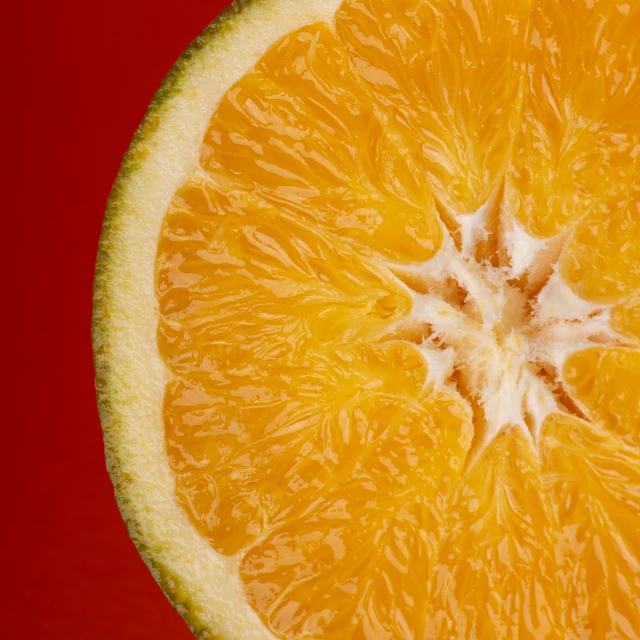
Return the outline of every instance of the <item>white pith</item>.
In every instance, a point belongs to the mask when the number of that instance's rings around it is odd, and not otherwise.
[[[428,365],[430,383],[440,388],[452,388],[478,409],[483,426],[482,436],[473,455],[474,459],[506,425],[517,425],[536,446],[545,418],[554,412],[569,413],[583,417],[583,411],[574,400],[563,402],[569,392],[561,393],[563,366],[570,354],[601,344],[623,346],[627,341],[610,326],[610,305],[596,305],[576,296],[559,274],[557,259],[568,234],[547,240],[530,237],[513,219],[503,203],[489,202],[472,214],[458,215],[447,213],[458,224],[457,245],[445,227],[442,247],[433,259],[420,265],[396,269],[422,281],[427,293],[411,290],[413,308],[409,317],[402,322],[425,326],[428,336],[418,347]],[[477,260],[476,254],[491,232],[488,220],[492,209],[498,213],[493,265],[487,259]],[[540,291],[528,295],[515,283],[542,269],[548,271]],[[466,295],[464,304],[453,302],[447,294],[445,282],[455,281]],[[557,245],[551,263],[548,254],[553,245]],[[531,307],[518,319],[518,311],[523,312],[525,303]],[[546,375],[538,375],[542,368]]]

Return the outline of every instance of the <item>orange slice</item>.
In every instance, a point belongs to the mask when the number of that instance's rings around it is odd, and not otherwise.
[[[377,0],[266,0],[234,5],[182,58],[152,107],[125,161],[109,204],[96,275],[94,330],[98,391],[109,468],[130,533],[163,588],[199,638],[365,639],[640,638],[640,319],[640,8],[621,1],[417,0],[394,4]]]

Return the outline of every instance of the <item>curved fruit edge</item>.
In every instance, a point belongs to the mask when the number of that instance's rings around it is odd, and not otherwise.
[[[294,8],[300,14],[289,19],[287,10],[294,0],[235,0],[181,55],[159,87],[125,155],[108,200],[98,250],[93,291],[92,341],[93,345],[98,409],[104,437],[107,468],[114,487],[116,500],[129,534],[157,583],[197,637],[208,640],[247,637],[264,638],[273,637],[259,622],[258,616],[242,625],[242,635],[221,631],[231,611],[210,611],[195,603],[181,572],[171,564],[163,547],[166,543],[148,524],[147,504],[140,504],[140,488],[132,476],[132,462],[124,441],[130,427],[125,408],[133,399],[122,395],[127,392],[125,376],[115,364],[115,352],[119,334],[118,321],[122,321],[127,312],[113,302],[119,288],[126,284],[126,275],[122,275],[122,266],[134,267],[126,255],[127,227],[138,223],[131,221],[136,215],[127,201],[132,182],[142,171],[148,156],[153,153],[153,146],[161,137],[158,131],[172,109],[177,108],[182,91],[188,88],[189,76],[199,64],[206,64],[205,55],[226,49],[231,36],[245,29],[256,31],[271,20],[281,37],[297,26],[313,22],[333,13],[336,0],[316,0]],[[247,54],[255,62],[272,42],[264,42],[262,50]],[[280,17],[285,24],[284,31],[276,23]],[[274,14],[263,21],[262,14],[270,11]],[[229,87],[221,87],[221,95]]]
[[[192,611],[192,604],[180,585],[180,576],[163,562],[162,554],[154,551],[154,540],[137,518],[135,509],[129,506],[129,490],[133,480],[121,470],[123,465],[119,457],[117,444],[113,443],[110,437],[115,431],[114,423],[119,420],[117,404],[110,392],[110,377],[117,374],[110,369],[109,346],[109,307],[103,303],[109,296],[111,257],[110,248],[117,237],[117,222],[121,215],[126,215],[126,207],[121,204],[120,199],[130,177],[144,159],[147,138],[153,135],[157,127],[157,120],[161,118],[169,100],[180,91],[180,82],[193,60],[204,48],[214,45],[226,28],[233,28],[233,22],[248,5],[261,3],[265,0],[234,0],[189,46],[179,57],[160,84],[124,156],[117,176],[109,195],[99,242],[93,289],[92,339],[96,377],[96,389],[99,415],[103,432],[107,470],[113,484],[116,501],[128,532],[150,572],[168,599],[184,620],[192,632],[199,638],[222,639],[201,625],[196,611]]]

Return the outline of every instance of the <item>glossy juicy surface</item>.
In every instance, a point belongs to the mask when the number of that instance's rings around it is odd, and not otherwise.
[[[308,26],[273,45],[250,73],[230,88],[211,119],[194,173],[176,194],[165,217],[158,252],[159,349],[171,374],[164,409],[168,458],[176,476],[177,496],[196,527],[218,552],[238,558],[240,579],[248,600],[276,637],[331,639],[521,638],[632,639],[640,637],[640,331],[637,294],[640,284],[640,9],[631,3],[611,1],[430,0],[346,0],[331,23]],[[415,275],[443,255],[448,237],[464,255],[463,218],[488,203],[486,231],[475,257],[479,269],[502,263],[490,253],[515,225],[534,238],[557,238],[544,260],[558,259],[560,277],[594,317],[610,319],[613,334],[571,336],[571,321],[558,321],[571,352],[553,378],[546,362],[525,364],[559,400],[535,432],[507,423],[480,449],[477,434],[489,432],[463,366],[447,367],[454,350],[441,344],[437,363],[423,354],[431,328],[414,320],[417,302],[432,283]],[[542,288],[533,277],[510,280],[506,289],[523,310],[496,324],[498,344],[521,325],[536,326],[528,300]],[[470,291],[443,280],[437,292],[475,322]]]

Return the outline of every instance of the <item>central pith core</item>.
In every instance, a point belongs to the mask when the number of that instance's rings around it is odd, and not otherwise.
[[[411,269],[399,268],[395,274],[411,289],[414,303],[410,318],[393,331],[402,335],[410,325],[414,328],[414,339],[428,363],[430,382],[437,387],[447,387],[458,392],[472,408],[475,428],[474,447],[476,455],[507,425],[516,425],[536,444],[545,418],[552,413],[566,413],[582,418],[587,417],[585,409],[572,399],[563,384],[562,371],[565,360],[574,352],[596,345],[624,346],[627,341],[610,327],[610,306],[592,304],[576,296],[562,280],[558,270],[558,261],[566,236],[544,241],[531,238],[512,223],[505,222],[499,211],[488,206],[471,215],[450,217],[442,248],[433,260]]]

